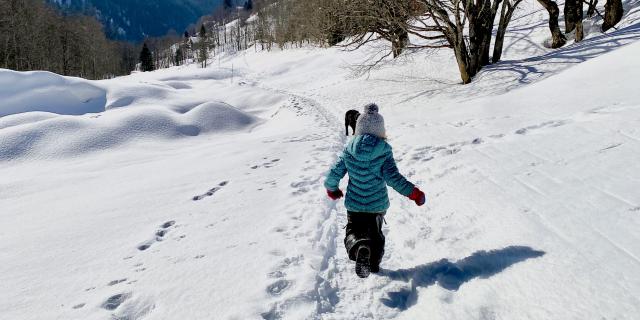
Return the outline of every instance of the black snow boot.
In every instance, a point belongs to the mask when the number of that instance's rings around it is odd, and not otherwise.
[[[357,252],[355,270],[356,274],[361,278],[367,278],[369,275],[371,270],[370,261],[371,251],[369,247],[370,246],[362,245],[358,248]]]
[[[373,273],[378,273],[380,272],[380,268],[379,264],[372,263],[370,267],[370,272]]]

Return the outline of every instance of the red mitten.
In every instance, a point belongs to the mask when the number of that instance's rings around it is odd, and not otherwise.
[[[408,197],[415,202],[418,206],[423,206],[426,201],[426,197],[424,193],[416,187],[415,186],[412,192]]]
[[[327,190],[327,195],[333,200],[337,200],[344,196],[343,195],[342,191],[339,189],[338,189],[334,191]]]

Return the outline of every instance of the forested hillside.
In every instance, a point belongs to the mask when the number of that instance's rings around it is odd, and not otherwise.
[[[94,16],[105,26],[105,32],[109,38],[122,40],[139,41],[147,37],[165,36],[171,29],[181,34],[189,25],[194,23],[202,16],[210,13],[221,4],[223,0],[157,0],[153,1],[111,0],[47,0],[66,12],[73,13],[82,13]]]
[[[92,79],[100,79],[127,74],[134,69],[137,61],[137,49],[133,44],[112,41],[106,38],[101,24],[93,17],[82,15],[63,15],[54,8],[39,0],[0,0],[0,68],[4,68],[21,71],[34,70],[46,70],[65,75],[77,76]]]

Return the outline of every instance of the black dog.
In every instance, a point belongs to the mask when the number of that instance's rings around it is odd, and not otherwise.
[[[355,135],[355,133],[356,123],[359,116],[360,116],[360,112],[356,110],[350,110],[346,112],[345,117],[345,127],[347,137],[349,134],[349,132],[348,128],[351,127]]]

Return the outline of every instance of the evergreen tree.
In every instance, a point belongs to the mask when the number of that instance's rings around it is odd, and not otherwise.
[[[245,4],[244,5],[244,9],[248,11],[254,10],[253,9],[253,1],[251,0],[246,0]]]
[[[235,7],[235,1],[233,0],[224,0],[223,5],[224,9],[230,9]]]
[[[141,54],[140,52],[141,71],[145,72],[149,71],[153,71],[155,68],[153,60],[153,56],[151,52],[147,46],[146,42],[145,42],[142,49]]]
[[[199,36],[199,43],[198,41],[199,48],[198,59],[200,63],[201,63],[203,68],[207,68],[208,52],[208,38],[207,31],[204,25],[205,24],[202,24],[200,29]]]
[[[184,55],[181,47],[178,47],[175,54],[175,65],[178,66],[182,65],[182,64],[184,60]]]

